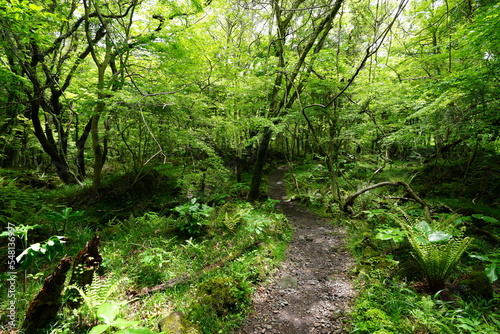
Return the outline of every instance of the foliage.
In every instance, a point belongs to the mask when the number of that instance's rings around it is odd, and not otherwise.
[[[13,228],[13,232],[14,236],[18,237],[22,244],[24,250],[28,247],[28,232],[31,230],[35,229],[41,225],[26,225],[20,224],[22,225],[17,225]],[[0,234],[0,237],[6,237],[9,235],[9,231],[5,231]]]
[[[446,281],[454,269],[463,254],[472,241],[472,238],[463,236],[464,232],[464,228],[457,228],[455,222],[458,217],[451,216],[440,221],[435,221],[430,224],[424,221],[413,221],[407,216],[403,219],[394,215],[390,216],[398,222],[406,233],[408,240],[413,248],[415,257],[421,266],[431,291],[436,292],[444,288]]]
[[[100,306],[108,302],[113,294],[117,289],[119,285],[122,280],[117,280],[111,275],[103,277],[99,277],[98,273],[94,271],[93,277],[92,284],[88,285],[83,288],[77,286],[71,287],[76,289],[82,298],[83,300],[82,311],[85,312],[90,311],[93,315],[97,316],[98,310]]]
[[[214,285],[246,296],[250,285],[262,281],[283,254],[291,233],[285,218],[273,209],[273,202],[248,204],[241,199],[259,194],[260,171],[266,171],[264,156],[291,167],[287,176],[289,197],[326,214],[334,213],[342,197],[372,179],[411,178],[416,190],[428,197],[443,196],[439,200],[469,217],[475,227],[484,227],[494,235],[499,233],[500,144],[499,117],[500,38],[498,2],[492,1],[349,2],[277,1],[271,6],[257,2],[225,1],[93,1],[74,6],[69,2],[11,0],[0,6],[0,164],[0,203],[0,222],[14,224],[23,249],[17,249],[23,268],[33,263],[33,274],[41,278],[51,266],[49,257],[34,262],[41,255],[53,255],[62,248],[63,240],[54,234],[67,236],[66,253],[77,253],[86,234],[98,228],[103,238],[101,273],[113,272],[128,279],[125,285],[132,290],[151,286],[186,275],[193,279],[148,299],[141,310],[153,329],[155,317],[173,305],[188,311],[197,295],[196,285],[211,280]],[[373,255],[371,260],[360,260],[368,277],[372,268],[386,272],[408,256],[410,246],[435,289],[440,287],[471,241],[453,223],[387,220],[384,213],[395,204],[406,205],[405,194],[390,199],[374,191],[359,200],[359,222],[350,221],[356,254]],[[357,331],[399,332],[396,323],[405,331],[422,332],[492,330],[469,306],[459,309],[404,291],[414,312],[393,311],[376,303],[359,307]],[[497,253],[478,243],[475,257],[487,264],[487,274],[492,283],[499,275]],[[234,314],[219,312],[210,330],[223,332],[235,325],[246,307],[246,303]],[[196,275],[230,254],[257,244],[215,274]],[[25,304],[41,285],[40,279],[24,281],[28,284],[20,299]],[[93,178],[95,189],[65,187],[44,180],[58,176],[65,184],[83,185]],[[415,327],[394,318],[398,312],[418,321]],[[111,313],[106,331],[118,315]],[[374,282],[383,291],[386,283]],[[410,244],[402,240],[404,230]]]
[[[117,318],[120,311],[120,305],[111,303],[102,303],[97,310],[97,317],[105,324],[101,325],[97,325],[90,330],[89,334],[113,333],[118,334],[152,334],[153,332],[148,329],[140,328],[131,328],[139,324],[139,321],[129,321],[121,318]],[[112,328],[119,328],[119,331],[111,331]]]
[[[363,264],[363,272],[359,274],[358,285],[359,292],[350,315],[351,321],[350,333],[373,333],[377,331],[397,333],[479,333],[483,332],[493,333],[500,328],[499,318],[495,310],[498,304],[495,300],[488,301],[475,299],[464,301],[457,295],[453,295],[453,301],[449,301],[449,290],[442,291],[434,295],[423,294],[418,284],[413,284],[404,280],[400,280],[394,267],[380,266],[378,261],[369,261],[366,256],[378,256],[380,252],[389,252],[384,243],[375,245],[374,241],[364,241],[378,247],[374,255],[364,252],[358,254],[358,261]],[[354,229],[354,225],[358,226],[363,222],[359,221],[351,224],[351,243],[359,238],[358,233],[362,234],[363,238],[368,238],[363,228]],[[392,256],[401,264],[406,259],[404,243],[400,249],[391,248]],[[394,219],[400,221],[400,216]],[[379,216],[380,220],[385,216]],[[404,223],[409,224],[405,219]]]
[[[207,219],[210,215],[213,210],[209,205],[203,204],[197,202],[197,198],[193,198],[190,202],[184,204],[176,207],[172,210],[178,213],[180,218],[178,225],[180,230],[187,233],[189,235],[196,236],[201,234],[203,230],[207,225],[209,223]]]
[[[24,250],[21,254],[16,257],[16,262],[21,263],[21,267],[24,269],[30,268],[36,258],[40,256],[40,255],[45,256],[50,260],[54,259],[55,255],[63,251],[63,244],[66,243],[64,236],[52,236],[47,240],[41,243],[34,243]]]
[[[489,262],[489,264],[485,269],[486,274],[490,282],[491,283],[495,282],[500,274],[500,255],[499,253],[495,253],[488,256],[484,256],[472,254],[468,256],[482,261]]]
[[[27,223],[31,221],[36,221],[34,218],[43,207],[43,205],[39,193],[32,191],[26,191],[17,187],[15,182],[13,179],[0,176],[0,198],[3,198],[0,202],[0,221],[6,224],[10,222],[16,225],[32,225]]]
[[[44,215],[47,219],[51,220],[54,224],[54,229],[57,233],[58,231],[57,223],[62,224],[62,229],[61,234],[65,235],[64,234],[66,230],[66,226],[68,222],[72,221],[76,221],[84,215],[84,211],[75,211],[74,213],[72,207],[66,207],[61,210],[61,212],[53,211],[48,212]]]
[[[387,228],[389,229],[377,229],[378,232],[375,238],[381,240],[391,240],[394,242],[401,242],[405,239],[404,238],[406,235],[403,230],[391,228]]]

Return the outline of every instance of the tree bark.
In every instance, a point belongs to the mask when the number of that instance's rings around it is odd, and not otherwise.
[[[76,143],[77,151],[77,164],[78,174],[80,178],[80,179],[84,179],[86,175],[85,162],[84,157],[85,159],[85,148],[86,142],[90,133],[92,122],[92,118],[91,118],[86,125],[81,135],[78,139]]]
[[[94,272],[98,269],[102,261],[102,258],[99,252],[100,237],[96,234],[93,239],[86,243],[85,247],[82,249],[76,257],[73,263],[73,268],[69,285],[75,285],[82,288],[88,285],[92,284]],[[68,304],[74,308],[80,306],[81,300],[79,293],[74,289],[68,290],[69,302]]]
[[[34,129],[34,133],[41,145],[44,151],[49,155],[59,177],[65,184],[75,184],[80,183],[72,171],[66,158],[60,150],[58,150],[55,142],[51,141],[45,131],[44,131],[39,118],[40,102],[41,97],[39,96],[33,99],[30,106],[31,110],[30,116]],[[37,94],[41,94],[41,89],[36,89]],[[48,128],[47,131],[51,131]]]
[[[264,129],[263,136],[258,149],[256,161],[253,173],[252,178],[249,194],[248,196],[250,201],[258,200],[260,196],[260,186],[267,153],[269,145],[272,135],[272,130],[268,127]]]
[[[63,290],[67,272],[68,272],[71,266],[71,257],[64,257],[51,275],[48,276],[45,280],[42,288],[27,309],[26,316],[21,328],[24,333],[36,334],[41,333],[46,333],[45,329],[55,321],[58,312],[62,304],[62,299],[61,294]]]

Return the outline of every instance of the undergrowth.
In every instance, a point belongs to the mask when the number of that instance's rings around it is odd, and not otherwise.
[[[28,305],[41,288],[44,278],[50,274],[63,254],[75,256],[96,232],[101,236],[100,252],[103,260],[91,286],[78,289],[84,303],[78,309],[71,309],[70,304],[64,303],[56,323],[46,330],[47,334],[82,334],[103,329],[113,334],[120,323],[132,326],[130,331],[137,329],[134,333],[158,332],[158,322],[173,312],[182,312],[189,322],[205,333],[227,333],[241,324],[251,305],[250,296],[256,285],[264,281],[282,259],[291,235],[291,229],[285,217],[274,210],[275,201],[270,200],[253,204],[240,200],[241,188],[221,186],[218,193],[212,188],[194,198],[194,192],[177,190],[175,200],[172,191],[161,191],[148,196],[127,214],[121,210],[116,211],[120,201],[126,200],[125,205],[141,198],[138,193],[128,194],[130,183],[121,191],[119,182],[114,190],[116,204],[93,207],[89,203],[102,199],[101,195],[92,196],[87,188],[66,187],[50,190],[21,189],[12,181],[3,180],[0,190],[9,200],[0,204],[0,220],[27,227],[16,235],[16,252],[18,256],[25,248],[37,244],[46,245],[45,241],[64,231],[63,249],[55,249],[50,258],[44,253],[35,252],[26,271],[18,270],[16,289],[16,325],[21,326]],[[167,176],[153,173],[156,181],[176,174],[169,172]],[[102,189],[105,194],[113,189],[112,180]],[[143,291],[165,284],[169,285],[149,293]],[[1,310],[6,312],[8,300],[1,300]],[[135,191],[155,191],[145,185]],[[0,255],[5,258],[7,249],[2,247]],[[2,280],[6,281],[7,270],[2,270]],[[167,199],[168,206],[159,204],[162,198]],[[2,285],[0,292],[5,295],[7,286]],[[108,220],[98,217],[100,211]],[[6,319],[6,314],[2,313],[0,319]],[[89,202],[84,205],[83,197]],[[2,245],[7,239],[1,238]],[[173,185],[176,180],[168,180]]]
[[[357,258],[357,265],[351,271],[359,294],[352,306],[350,333],[374,334],[453,333],[500,333],[500,304],[498,279],[500,260],[494,237],[500,230],[497,209],[482,203],[474,203],[464,198],[425,198],[433,210],[433,222],[424,222],[422,207],[406,199],[405,189],[393,189],[377,188],[358,197],[353,209],[354,215],[344,216],[343,221],[349,232],[349,244],[352,254]],[[375,173],[382,163],[369,155],[346,164],[338,180],[342,198],[370,185],[385,181],[403,180],[416,189],[422,190],[414,180],[424,169],[417,163],[391,163]],[[328,172],[320,158],[308,158],[301,164],[290,169],[287,181],[292,193],[291,197],[314,209],[328,208],[331,214],[339,215],[328,181]],[[429,288],[429,279],[435,278],[439,281],[437,292]],[[407,235],[411,236],[412,242],[408,241]],[[434,276],[435,267],[438,275]]]

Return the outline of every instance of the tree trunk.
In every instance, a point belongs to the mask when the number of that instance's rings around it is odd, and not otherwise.
[[[74,261],[72,273],[69,285],[72,286],[77,286],[82,288],[88,285],[92,284],[94,272],[98,269],[102,261],[102,258],[99,252],[100,237],[96,234],[91,241],[87,242],[85,246],[78,254]],[[69,301],[69,305],[74,308],[80,306],[81,302],[81,298],[78,292],[74,289],[70,289],[67,293]]]
[[[82,134],[79,138],[76,143],[77,151],[77,165],[79,178],[83,180],[86,176],[85,163],[84,156],[85,158],[85,148],[86,142],[90,133],[92,122],[92,118],[91,118],[85,127]]]
[[[99,103],[96,109],[96,114],[92,118],[91,124],[92,144],[93,149],[94,153],[94,164],[93,169],[94,173],[93,178],[93,188],[95,192],[100,188],[102,177],[102,168],[104,164],[104,158],[102,148],[100,144],[100,140],[98,128],[100,116],[99,114],[104,107],[104,103]]]
[[[40,104],[39,100],[35,98],[31,103],[31,119],[34,129],[34,133],[41,145],[43,149],[49,156],[54,166],[55,166],[58,177],[66,184],[79,184],[79,181],[71,170],[66,158],[63,153],[63,150],[58,150],[55,142],[51,142],[42,127],[39,116]]]
[[[61,294],[63,290],[67,272],[68,272],[71,266],[71,257],[64,257],[51,275],[48,276],[45,280],[41,290],[30,304],[27,310],[25,319],[21,327],[23,332],[33,334],[42,333],[46,333],[45,329],[55,321],[58,312],[62,304],[62,299]]]
[[[260,143],[259,148],[257,153],[257,157],[253,173],[252,178],[249,194],[249,200],[258,200],[260,196],[260,188],[265,161],[269,145],[272,135],[272,131],[268,126],[264,130],[263,137]]]

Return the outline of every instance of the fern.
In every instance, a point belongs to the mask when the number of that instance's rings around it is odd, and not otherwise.
[[[233,231],[237,228],[237,226],[248,218],[251,213],[253,209],[252,205],[248,203],[240,206],[233,210],[232,208],[224,208],[229,211],[224,212],[224,217],[222,220],[223,224],[228,230]]]
[[[413,254],[423,271],[430,289],[434,292],[436,292],[444,288],[446,280],[448,279],[461,257],[473,240],[469,237],[464,237],[464,228],[456,229],[454,222],[458,216],[451,216],[439,221],[434,221],[430,224],[424,221],[414,221],[404,214],[403,218],[390,214],[390,215],[404,230],[413,249]]]
[[[87,285],[83,288],[76,286],[72,287],[78,291],[83,300],[83,306],[86,307],[95,314],[97,311],[100,305],[107,302],[111,296],[117,289],[119,284],[123,280],[118,280],[114,279],[113,275],[103,276],[105,277],[99,277],[95,271],[91,285]]]

